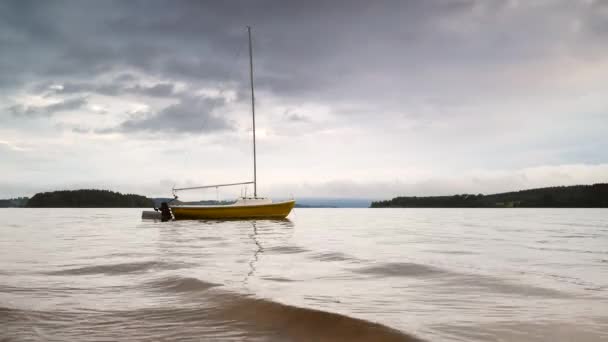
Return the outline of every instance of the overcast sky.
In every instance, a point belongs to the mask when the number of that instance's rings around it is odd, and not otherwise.
[[[542,0],[518,1],[479,0],[391,1],[32,1],[0,1],[0,198],[59,189],[100,188],[158,196],[170,195],[171,187],[245,181],[252,179],[251,126],[246,25],[253,26],[257,121],[259,194],[280,197],[296,196],[389,198],[398,195],[427,195],[461,193],[489,193],[544,186],[608,182],[608,1]],[[238,195],[242,188],[221,190],[220,198]],[[216,198],[215,191],[195,196]]]

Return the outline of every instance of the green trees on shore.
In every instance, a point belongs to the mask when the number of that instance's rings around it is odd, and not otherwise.
[[[0,208],[15,207],[25,207],[29,199],[28,197],[17,197],[19,198],[4,199],[0,199]]]
[[[153,200],[141,195],[129,194],[123,194],[116,192],[105,190],[83,189],[84,190],[60,191],[38,193],[28,200],[26,206],[29,207],[117,207],[145,207],[149,208],[154,206]]]
[[[487,195],[473,195],[467,194],[447,196],[413,197],[397,197],[390,200],[373,202],[371,208],[392,207],[435,207],[439,208],[460,207],[600,207],[604,208],[608,207],[608,183],[603,184],[550,187]]]

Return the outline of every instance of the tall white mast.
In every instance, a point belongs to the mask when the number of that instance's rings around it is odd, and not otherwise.
[[[256,166],[256,139],[255,116],[255,101],[254,92],[253,69],[252,44],[251,33],[251,27],[247,26],[248,31],[249,45],[250,72],[251,97],[252,120],[253,124],[253,168],[254,172],[253,176],[254,192],[254,198],[257,198],[257,178],[256,171],[257,173]]]

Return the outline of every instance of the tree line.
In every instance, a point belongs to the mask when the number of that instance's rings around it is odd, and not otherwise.
[[[25,206],[34,208],[49,207],[106,207],[110,208],[141,207],[154,207],[153,200],[144,196],[133,194],[124,194],[107,190],[83,189],[81,190],[68,190],[38,193],[28,200]]]
[[[462,194],[450,196],[404,197],[396,197],[390,200],[372,202],[371,208],[396,207],[429,208],[433,207],[440,208],[482,208],[487,207],[491,208],[504,207],[567,207],[608,208],[608,183],[599,183],[590,185],[563,186],[532,189],[519,191],[486,195],[480,194]]]
[[[0,208],[15,207],[24,207],[27,203],[29,199],[28,197],[17,197],[19,198],[4,199],[0,199]]]

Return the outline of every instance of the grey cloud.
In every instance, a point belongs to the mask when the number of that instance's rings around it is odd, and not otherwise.
[[[235,56],[246,47],[244,23],[253,25],[255,31],[256,77],[259,87],[281,96],[314,101],[365,101],[381,98],[386,106],[392,101],[399,105],[404,93],[413,97],[430,91],[451,96],[441,85],[443,81],[433,73],[437,65],[449,72],[450,66],[457,65],[468,78],[459,81],[472,84],[473,69],[531,59],[551,53],[565,44],[553,38],[566,35],[568,29],[564,22],[568,17],[579,18],[582,26],[597,25],[601,20],[584,20],[590,17],[599,18],[594,7],[600,2],[556,1],[534,5],[494,0],[394,1],[311,1],[291,3],[280,1],[241,1],[219,2],[184,1],[177,4],[167,1],[114,1],[92,3],[8,1],[3,4],[0,16],[0,30],[7,33],[0,37],[7,63],[0,63],[0,74],[13,78],[0,81],[6,85],[28,82],[31,75],[80,79],[113,70],[128,68],[167,78],[216,85],[220,82],[234,82],[246,88],[246,63],[237,64]],[[581,44],[593,44],[582,36],[567,42],[565,52],[581,54]],[[97,89],[114,95],[116,89]],[[18,70],[31,70],[29,74]],[[588,34],[585,29],[579,35]]]
[[[84,128],[80,127],[74,127],[70,130],[75,133],[87,133],[91,132],[91,129]]]
[[[271,80],[260,84],[278,90],[291,89],[283,84],[274,85],[272,73],[299,76],[291,81],[290,88],[317,83],[305,75],[315,69],[322,73],[324,68],[319,68],[318,62],[329,54],[333,45],[357,23],[349,19],[360,10],[370,6],[374,22],[381,13],[365,2],[310,2],[281,7],[282,2],[266,1],[255,3],[240,1],[227,3],[186,1],[177,6],[167,1],[89,3],[85,6],[78,2],[49,2],[24,4],[16,1],[4,4],[5,30],[14,33],[8,41],[15,48],[9,57],[14,66],[27,66],[42,75],[65,75],[83,77],[122,67],[131,67],[151,73],[158,73],[214,82],[228,78],[234,69],[233,54],[245,46],[244,23],[250,23],[260,31],[255,40],[263,54],[259,54],[260,78]],[[396,6],[393,12],[409,13],[409,7],[425,7],[412,2],[399,2],[389,1],[383,6]],[[147,15],[138,15],[142,7],[146,8]],[[292,77],[278,77],[286,84]],[[295,64],[303,73],[296,71]]]
[[[49,116],[55,114],[56,112],[69,111],[79,109],[85,106],[88,102],[85,97],[80,97],[78,98],[68,99],[61,102],[52,104],[45,106],[35,106],[15,105],[8,108],[11,113],[16,116],[27,116],[31,117],[36,116]]]
[[[60,94],[96,93],[98,94],[110,96],[117,96],[127,94],[139,94],[154,97],[169,97],[176,95],[175,86],[171,83],[160,83],[150,86],[138,84],[133,85],[117,82],[112,83],[77,82],[67,82],[63,84],[61,89],[55,89],[51,91]]]
[[[591,9],[587,13],[586,17],[579,19],[580,20],[579,24],[585,29],[593,35],[600,39],[606,39],[608,35],[608,2],[601,0],[590,1],[590,5]]]
[[[404,108],[429,107],[428,113],[439,116],[447,111],[425,100],[430,96],[443,103],[502,102],[518,96],[528,96],[536,87],[528,84],[510,84],[509,70],[516,66],[541,61],[585,59],[592,52],[601,57],[606,56],[607,48],[600,36],[606,16],[598,1],[578,1],[516,2],[496,0],[378,1],[313,1],[302,2],[266,1],[232,1],[226,2],[182,1],[177,4],[167,1],[48,2],[6,1],[0,7],[0,44],[3,48],[3,61],[0,65],[0,87],[18,88],[36,81],[52,80],[66,85],[64,92],[93,92],[115,96],[126,92],[158,97],[179,96],[169,84],[148,87],[134,85],[130,72],[140,73],[175,82],[185,82],[196,87],[230,85],[236,87],[239,101],[244,101],[248,92],[245,23],[254,26],[255,81],[261,95],[270,94],[290,103],[313,102],[335,108],[343,104],[368,108],[368,114],[402,112]],[[115,81],[107,85],[86,84],[90,78],[107,72],[122,73]],[[570,23],[577,20],[582,29],[572,32]],[[536,71],[522,68],[522,73]]]
[[[87,81],[75,81],[59,82],[46,81],[37,83],[30,87],[30,91],[36,95],[40,95],[44,97],[49,97],[57,95],[72,95],[88,93],[95,93],[112,96],[120,95],[124,86],[120,84],[103,84]]]
[[[306,116],[301,114],[288,111],[287,110],[284,114],[284,116],[288,121],[295,122],[309,122],[311,121],[309,117]]]
[[[132,87],[126,88],[125,91],[132,92],[149,96],[154,97],[169,97],[175,94],[175,88],[173,84],[169,83],[162,83],[151,86],[146,86],[136,85]]]
[[[103,95],[107,95],[114,96],[120,94],[121,87],[115,85],[109,84],[97,84],[85,82],[67,82],[61,85],[64,87],[55,91],[56,93],[71,94],[84,93],[91,92],[98,93]]]
[[[124,83],[133,82],[137,80],[137,78],[135,75],[128,73],[124,73],[115,77],[113,81],[117,83]]]
[[[106,130],[104,132],[136,132],[159,133],[208,133],[220,131],[232,130],[236,129],[234,123],[216,113],[216,109],[222,108],[225,104],[225,100],[221,98],[196,97],[183,97],[178,104],[171,105],[158,112],[146,117],[127,120],[114,129]]]

